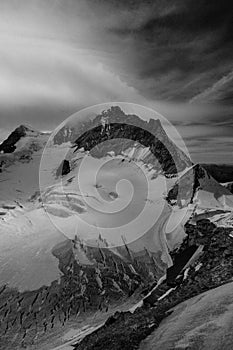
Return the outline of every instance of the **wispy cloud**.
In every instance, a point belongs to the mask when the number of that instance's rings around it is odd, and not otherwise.
[[[229,1],[221,2],[215,0],[208,3],[203,0],[196,2],[189,0],[149,0],[145,1],[109,0],[66,0],[21,0],[1,0],[0,5],[0,102],[2,135],[17,124],[26,122],[45,129],[54,127],[70,114],[84,107],[107,101],[126,101],[144,104],[155,109],[166,117],[176,126],[195,156],[205,151],[204,137],[208,138],[208,145],[217,145],[220,153],[231,146],[229,138],[232,131],[232,102],[229,96],[231,90],[232,51],[230,34],[232,29],[231,14],[233,5]],[[195,96],[203,96],[206,103],[206,93],[211,91],[211,102],[208,106],[200,105],[200,99],[196,99],[196,103],[191,104],[185,103]]]

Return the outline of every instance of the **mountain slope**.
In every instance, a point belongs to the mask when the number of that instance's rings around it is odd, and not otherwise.
[[[187,348],[191,350],[196,349],[210,350],[228,349],[232,348],[233,339],[231,330],[233,322],[232,312],[233,308],[232,289],[233,283],[230,283],[199,295],[182,303],[175,307],[171,315],[161,323],[160,327],[151,334],[140,346],[139,350],[157,350],[180,349]]]
[[[208,265],[211,270],[208,281],[212,287],[229,277],[231,264],[229,257],[230,228],[225,240],[220,229],[212,223],[201,220],[201,215],[215,214],[219,209],[226,218],[226,212],[232,213],[232,197],[230,192],[218,183],[199,165],[193,166],[188,157],[169,139],[158,120],[144,119],[115,106],[78,122],[71,118],[50,136],[27,128],[20,128],[3,143],[4,151],[0,156],[3,170],[0,174],[1,208],[0,235],[0,296],[1,348],[5,350],[20,347],[51,349],[50,340],[59,346],[63,340],[58,337],[62,328],[64,333],[78,323],[81,328],[88,324],[92,327],[102,324],[113,310],[136,309],[135,314],[128,313],[115,316],[107,321],[107,325],[119,325],[119,332],[129,324],[126,334],[132,341],[132,345],[137,344],[153,330],[164,317],[167,307],[167,300],[172,300],[171,304],[182,301],[182,291],[188,297],[207,288],[203,281]],[[200,246],[205,246],[205,258],[195,257],[204,267],[184,275],[184,265],[191,260]],[[151,294],[150,303],[158,306],[158,317],[154,315],[153,307],[148,313],[145,300],[142,309],[135,307],[151,290],[156,292]],[[116,332],[114,340],[116,348],[122,349],[128,343],[123,336]],[[213,249],[215,239],[222,248],[221,254]],[[182,279],[180,289],[176,279],[181,271]],[[84,341],[80,348],[90,349]],[[181,255],[184,264],[176,264]],[[105,338],[106,328],[99,328]],[[103,346],[107,349],[107,343],[100,337]],[[197,282],[196,276],[201,276],[201,283]],[[216,268],[221,261],[220,273]],[[90,319],[96,314],[96,322]]]

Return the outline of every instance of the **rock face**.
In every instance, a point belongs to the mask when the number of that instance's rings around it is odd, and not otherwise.
[[[65,161],[64,159],[57,170],[56,174],[57,178],[59,176],[63,176],[69,174],[70,170],[70,165],[69,161],[65,159]]]
[[[156,165],[167,175],[172,175],[176,174],[192,164],[190,160],[168,137],[162,127],[160,120],[154,120],[150,119],[149,122],[140,119],[138,116],[126,114],[117,106],[109,109],[96,117],[92,122],[92,126],[88,125],[87,131],[80,133],[80,136],[74,140],[75,147],[75,151],[82,148],[86,151],[90,151],[92,155],[99,158],[106,156],[109,151],[113,152],[117,155],[122,153],[131,147],[135,147],[135,145],[141,145],[149,149],[149,156],[143,161]],[[105,121],[104,125],[100,123],[103,117]]]

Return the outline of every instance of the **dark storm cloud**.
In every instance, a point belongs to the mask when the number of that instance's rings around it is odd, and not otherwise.
[[[212,1],[208,2],[204,0],[193,1],[189,0],[181,1],[156,1],[147,8],[145,2],[137,2],[133,10],[134,20],[126,22],[118,20],[118,24],[109,29],[118,37],[119,41],[125,41],[129,48],[126,54],[129,62],[134,62],[128,68],[135,79],[135,86],[143,93],[153,98],[160,98],[172,100],[188,100],[210,87],[225,74],[232,70],[233,48],[232,44],[233,22],[233,1]],[[224,92],[227,96],[228,85],[219,100],[232,103],[231,97],[225,98]]]

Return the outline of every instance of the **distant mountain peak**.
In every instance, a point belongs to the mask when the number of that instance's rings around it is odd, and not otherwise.
[[[37,130],[30,125],[28,124],[22,124],[18,126],[14,131],[20,131],[18,132],[22,131],[22,132],[24,131],[25,133],[30,132],[39,133],[41,132]]]
[[[31,136],[38,136],[42,133],[34,129],[30,126],[25,124],[21,124],[8,136],[6,140],[3,141],[0,145],[0,152],[3,153],[12,153],[14,152],[16,148],[16,144],[22,137]]]
[[[158,119],[149,119],[149,121],[145,120],[134,114],[125,114],[118,106],[114,106],[98,115],[95,118],[92,122],[92,127],[84,129],[74,141],[75,152],[76,151],[82,148],[86,151],[90,151],[92,155],[98,158],[105,156],[108,152],[113,151],[116,155],[123,154],[131,147],[136,147],[135,144],[139,144],[145,148],[149,148],[150,160],[158,169],[162,168],[163,172],[169,176],[174,175],[188,167],[192,164],[191,161],[182,150],[177,147],[169,138],[164,130],[160,120]],[[120,142],[111,142],[115,139],[120,139]],[[106,145],[105,141],[109,141]],[[104,119],[103,123],[100,122]]]

